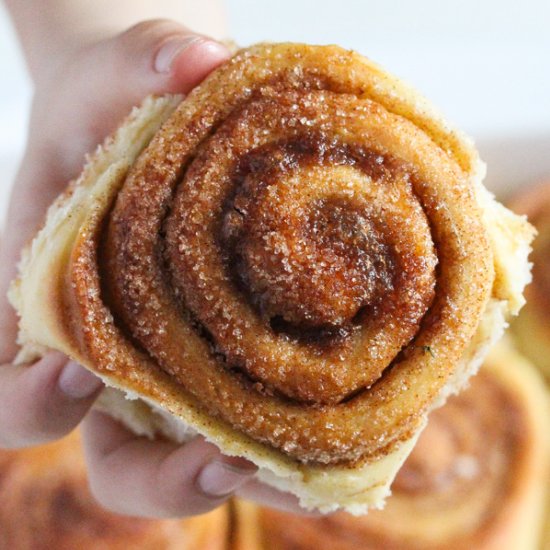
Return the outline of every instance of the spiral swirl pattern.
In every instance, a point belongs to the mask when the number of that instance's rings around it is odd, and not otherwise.
[[[261,443],[265,443],[304,463],[350,464],[384,452],[412,433],[447,381],[474,334],[490,294],[494,273],[486,233],[469,178],[469,168],[452,136],[437,135],[418,112],[414,117],[388,92],[384,77],[360,56],[334,47],[275,45],[245,49],[192,93],[166,122],[120,184],[116,199],[106,218],[98,216],[99,237],[74,252],[71,285],[76,289],[78,308],[85,306],[96,345],[95,362],[112,369],[104,349],[113,347],[113,335],[131,345],[131,361],[151,362],[200,401],[209,413]]]

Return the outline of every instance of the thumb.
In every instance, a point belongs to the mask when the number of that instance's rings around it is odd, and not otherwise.
[[[229,56],[229,51],[225,46],[205,36],[196,34],[176,22],[165,20],[153,20],[140,23],[127,31],[101,44],[93,54],[92,62],[104,67],[104,71],[96,71],[97,79],[94,83],[103,89],[107,78],[110,83],[106,100],[116,102],[117,98],[124,97],[134,104],[150,93],[187,93]]]
[[[79,172],[85,154],[89,152],[118,126],[133,106],[138,105],[148,94],[187,93],[200,82],[215,68],[229,57],[230,51],[223,45],[210,38],[195,33],[174,21],[164,20],[153,20],[140,23],[120,34],[83,49],[67,63],[43,90],[38,90],[31,119],[30,150],[37,143],[42,151],[49,150],[49,159],[55,159],[57,180],[67,181]]]

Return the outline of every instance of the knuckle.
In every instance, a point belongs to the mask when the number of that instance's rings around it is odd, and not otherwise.
[[[0,401],[2,410],[0,414],[0,445],[12,448],[47,443],[65,435],[72,428],[67,421],[71,419],[57,399],[54,384],[55,373],[53,369],[46,369],[40,368],[40,362],[30,367],[4,367],[1,379]]]
[[[156,19],[150,19],[139,22],[131,26],[125,31],[121,34],[128,36],[140,36],[157,30],[167,25],[173,24],[172,20],[166,19],[158,18]]]
[[[193,480],[186,479],[179,483],[175,482],[171,483],[156,482],[149,485],[149,490],[146,494],[150,509],[155,511],[155,516],[165,518],[165,519],[183,517],[207,513],[221,505],[231,496],[227,495],[219,497],[212,497],[204,494],[194,485]]]
[[[149,69],[152,62],[152,57],[168,39],[174,36],[188,34],[187,30],[179,24],[169,20],[161,19],[154,19],[140,22],[109,41],[107,45],[107,57],[117,74],[128,69],[129,63],[134,67],[138,67],[142,69]]]
[[[166,19],[153,19],[140,22],[134,25],[125,31],[118,37],[123,47],[135,48],[136,45],[146,44],[150,46],[162,41],[169,35],[185,32],[185,28],[173,21]]]
[[[103,484],[97,481],[97,477],[90,475],[88,481],[90,492],[95,501],[103,508],[110,511],[114,512],[121,513],[121,511],[117,505],[113,500],[112,496],[109,491],[105,491]]]
[[[124,493],[112,477],[102,472],[98,465],[87,461],[88,477],[88,486],[93,499],[103,508],[114,513],[121,514],[135,515],[134,510],[129,507],[134,505],[133,499],[124,499]]]

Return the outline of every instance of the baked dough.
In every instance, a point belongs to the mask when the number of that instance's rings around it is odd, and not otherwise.
[[[530,278],[527,257],[533,232],[525,220],[504,209],[481,185],[485,170],[470,140],[448,125],[420,95],[364,57],[334,46],[261,45],[241,51],[182,101],[180,97],[148,98],[88,160],[82,174],[51,207],[43,228],[23,254],[19,275],[9,295],[21,317],[19,362],[31,362],[49,348],[61,350],[100,376],[108,387],[98,404],[139,434],[153,437],[160,433],[182,443],[198,431],[228,454],[247,457],[260,467],[259,479],[298,496],[304,507],[360,513],[382,504],[394,477],[424,427],[428,412],[462,387],[523,303],[522,290]],[[321,258],[308,265],[286,210],[321,239],[344,289],[341,299],[335,300]],[[215,290],[224,300],[205,304]],[[310,192],[315,206],[300,207]],[[352,273],[365,283],[357,293]],[[221,236],[208,234],[209,226],[221,228]],[[393,350],[384,364],[374,359]],[[222,266],[221,275],[209,269],[216,262]],[[265,355],[242,356],[243,348]],[[284,275],[289,245],[290,275]],[[222,224],[208,214],[221,211]],[[279,202],[291,194],[294,202]],[[274,206],[265,198],[274,195]]]

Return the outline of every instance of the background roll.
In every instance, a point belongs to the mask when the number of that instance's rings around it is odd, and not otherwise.
[[[516,338],[519,349],[539,367],[543,370],[547,380],[550,380],[550,182],[543,182],[526,188],[517,192],[509,203],[510,208],[519,214],[526,215],[529,220],[537,229],[538,233],[533,243],[533,252],[529,258],[533,263],[533,281],[526,289],[526,307],[522,310],[521,315],[512,323],[512,330]]]

